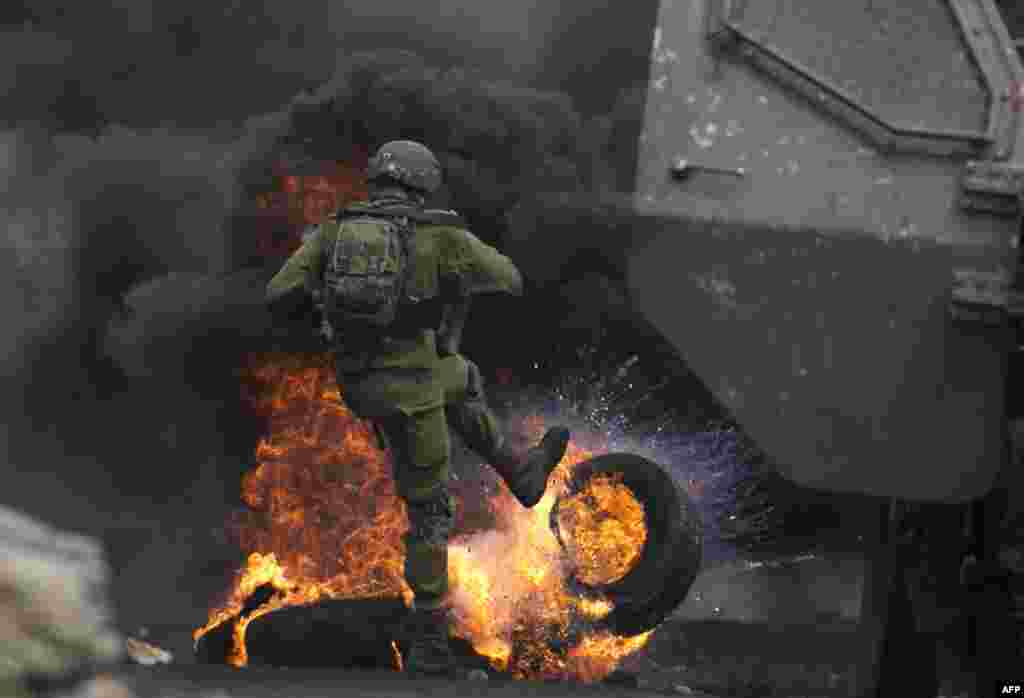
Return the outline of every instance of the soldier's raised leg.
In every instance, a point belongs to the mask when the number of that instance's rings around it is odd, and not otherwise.
[[[553,427],[546,432],[539,444],[520,454],[512,450],[498,420],[488,406],[482,376],[477,366],[460,355],[453,355],[442,360],[442,371],[446,388],[446,414],[450,425],[470,449],[490,464],[506,483],[514,496],[526,509],[535,506],[544,495],[550,474],[564,457],[570,437],[569,430],[563,427]]]

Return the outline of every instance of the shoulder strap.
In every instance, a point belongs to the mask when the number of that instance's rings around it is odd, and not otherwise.
[[[466,222],[456,211],[450,210],[429,209],[421,212],[422,217],[421,222],[438,225],[445,225],[461,227],[466,227]]]
[[[376,207],[363,205],[356,207],[350,207],[343,209],[339,212],[338,217],[373,216],[396,217],[406,217],[415,222],[438,225],[448,225],[464,227],[467,223],[457,212],[450,210],[428,209],[420,209],[416,207],[397,204],[385,204]]]

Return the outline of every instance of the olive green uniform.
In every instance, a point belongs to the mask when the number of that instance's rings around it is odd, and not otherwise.
[[[426,607],[439,604],[447,590],[447,542],[454,513],[447,489],[450,464],[449,423],[480,454],[494,453],[503,440],[498,424],[486,406],[481,377],[475,365],[458,354],[441,358],[437,348],[437,331],[444,303],[485,292],[522,293],[522,277],[511,260],[467,231],[453,214],[434,213],[416,225],[410,248],[411,270],[406,295],[414,301],[404,304],[394,325],[371,346],[348,342],[341,327],[335,341],[337,379],[347,405],[360,417],[372,420],[383,444],[391,448],[398,491],[408,506],[410,530],[406,538],[405,578],[416,595],[417,604]],[[273,308],[319,289],[330,242],[336,239],[340,226],[333,219],[315,229],[267,286],[267,301]]]

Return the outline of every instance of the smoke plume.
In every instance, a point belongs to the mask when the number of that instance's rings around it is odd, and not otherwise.
[[[643,72],[580,82],[574,94],[540,88],[568,86],[570,73],[543,62],[590,3],[475,3],[447,0],[411,6],[399,0],[295,3],[107,2],[69,4],[48,1],[5,3],[0,12],[0,38],[6,58],[0,69],[0,308],[6,321],[0,341],[4,413],[0,435],[8,472],[3,502],[64,527],[104,537],[118,572],[116,594],[124,616],[162,622],[151,596],[159,593],[166,623],[222,591],[239,554],[219,538],[226,508],[237,503],[239,474],[250,465],[258,428],[241,407],[235,370],[264,330],[260,270],[245,269],[258,259],[253,232],[254,194],[272,189],[282,162],[332,161],[392,138],[419,138],[436,150],[448,170],[448,184],[438,202],[461,209],[481,237],[499,243],[507,232],[507,213],[533,192],[619,189],[631,164],[631,126],[638,122],[635,88],[630,107],[581,114],[575,104],[588,89],[602,93],[589,104],[613,104],[618,93],[647,78]],[[494,343],[514,346],[509,334],[529,311],[488,300],[475,311],[469,347],[501,328]],[[505,359],[498,354],[478,354],[482,364],[500,365]],[[647,52],[642,27],[637,42],[637,53]]]

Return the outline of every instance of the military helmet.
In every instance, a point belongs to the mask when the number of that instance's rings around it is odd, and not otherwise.
[[[442,175],[440,165],[435,155],[425,146],[416,141],[390,141],[380,147],[369,161],[367,172],[368,182],[384,178],[392,180],[402,185],[426,194],[432,194],[440,187]]]

